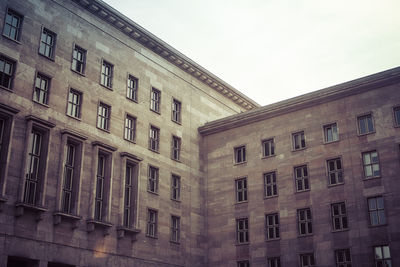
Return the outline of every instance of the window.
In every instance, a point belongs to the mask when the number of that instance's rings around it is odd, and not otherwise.
[[[310,189],[308,173],[307,166],[305,165],[297,167],[294,168],[295,175],[296,191],[299,192],[305,191]]]
[[[277,188],[276,177],[276,173],[274,172],[264,173],[264,181],[265,193],[265,197],[271,197],[276,196],[278,195]]]
[[[81,74],[84,74],[85,68],[86,54],[86,50],[85,50],[80,47],[76,45],[74,45],[71,68],[72,70]]]
[[[104,192],[105,188],[106,172],[106,167],[107,155],[100,153],[98,155],[97,173],[96,178],[95,203],[95,208],[94,219],[98,221],[102,221],[104,217],[104,211],[105,203],[104,203],[106,199]]]
[[[159,173],[159,169],[155,167],[151,166],[149,166],[148,175],[148,191],[150,192],[157,193],[158,191],[158,185]]]
[[[172,106],[172,121],[179,123],[181,122],[181,102],[175,99],[173,99]]]
[[[296,150],[302,149],[306,147],[304,131],[300,131],[302,132],[299,132],[292,134],[293,149]]]
[[[12,89],[13,80],[14,74],[15,62],[3,56],[0,56],[0,86],[8,89]]]
[[[332,227],[334,231],[338,231],[348,229],[348,223],[346,207],[344,202],[340,202],[342,203],[336,203],[331,205],[332,226]]]
[[[171,242],[174,242],[179,243],[180,239],[180,217],[174,216],[172,214],[171,219]]]
[[[151,98],[150,109],[155,112],[160,113],[160,108],[161,96],[161,92],[158,90],[154,88],[152,88],[151,93]]]
[[[47,105],[48,103],[48,98],[50,83],[50,78],[43,75],[39,73],[37,73],[36,77],[34,94],[33,99],[35,101],[39,103]]]
[[[137,97],[138,83],[138,79],[131,75],[128,75],[127,86],[127,98],[134,101],[137,101]]]
[[[281,267],[280,261],[280,257],[271,257],[267,259],[268,265],[268,267]]]
[[[67,115],[68,115],[75,118],[80,118],[81,114],[81,110],[82,94],[79,92],[73,89],[70,89],[68,96],[67,111]]]
[[[160,130],[157,128],[153,126],[150,126],[149,141],[149,149],[155,151],[159,151],[159,142]]]
[[[328,181],[329,185],[343,184],[343,173],[341,159],[339,158],[334,158],[336,159],[327,160],[328,177]]]
[[[72,209],[72,205],[73,189],[73,185],[77,182],[75,181],[74,180],[74,175],[76,166],[75,161],[76,163],[76,147],[73,143],[68,143],[66,147],[67,152],[66,153],[66,158],[64,166],[64,180],[62,190],[62,212],[67,213],[71,213]]]
[[[157,219],[158,213],[156,210],[148,209],[147,218],[147,224],[146,231],[146,235],[150,237],[156,237],[157,235]]]
[[[108,131],[110,126],[110,119],[111,107],[101,102],[100,102],[98,107],[98,111],[97,126],[99,128]]]
[[[55,58],[54,57],[54,52],[56,40],[56,34],[52,32],[45,28],[42,29],[42,30],[39,49],[39,54],[51,59]]]
[[[108,88],[112,88],[112,83],[113,69],[113,65],[103,60],[102,64],[101,73],[101,79],[100,84]]]
[[[336,267],[351,267],[352,265],[350,250],[351,249],[341,249],[335,251]]]
[[[299,231],[299,235],[305,235],[312,234],[313,230],[312,229],[312,217],[310,208],[306,208],[304,209],[300,209],[297,211],[298,217],[298,223]]]
[[[370,225],[374,226],[378,225],[382,225],[386,224],[386,220],[384,208],[384,204],[383,197],[379,196],[377,197],[368,198],[368,209],[370,221]]]
[[[249,241],[249,234],[248,219],[246,218],[242,218],[244,219],[238,219],[236,220],[237,236],[237,243],[240,244],[248,243]]]
[[[249,267],[250,265],[248,260],[244,260],[246,261],[238,261],[237,263],[237,267]]]
[[[305,254],[300,254],[300,266],[303,267],[308,267],[315,266],[314,256],[313,253],[309,253]]]
[[[392,266],[391,259],[390,250],[388,245],[383,245],[385,246],[378,246],[374,247],[375,261],[375,263],[377,267],[382,266]]]
[[[396,127],[400,126],[400,106],[396,107],[393,109],[395,121],[395,125]]]
[[[125,125],[124,138],[129,141],[133,142],[135,141],[136,129],[136,118],[129,115],[126,115],[125,121]]]
[[[172,158],[175,160],[179,161],[180,159],[181,140],[179,137],[173,136],[172,139]]]
[[[235,181],[236,189],[236,201],[239,202],[243,202],[247,201],[247,180],[246,178],[242,178]]]
[[[124,205],[123,226],[128,228],[132,228],[134,226],[135,210],[136,191],[137,179],[137,164],[133,163],[134,162],[127,161],[125,165],[125,178]]]
[[[275,150],[274,139],[270,139],[262,141],[263,155],[263,157],[267,157],[275,155]]]
[[[339,140],[338,130],[337,128],[337,124],[335,123],[327,125],[324,126],[324,140],[326,143],[333,142]]]
[[[180,176],[172,174],[171,179],[171,199],[176,200],[180,200],[180,194],[181,180]]]
[[[20,40],[21,25],[22,25],[23,16],[8,8],[7,13],[5,19],[3,31],[3,35],[13,40],[18,41]]]
[[[245,146],[242,146],[234,148],[235,163],[241,163],[246,162],[246,148]]]
[[[360,136],[361,135],[370,133],[374,132],[374,127],[371,113],[366,115],[360,116],[357,118],[358,124],[358,128]]]
[[[266,222],[266,239],[269,240],[277,239],[280,237],[279,218],[277,213],[273,214],[268,214],[265,216]]]
[[[380,175],[380,171],[378,154],[377,151],[369,151],[371,152],[366,152],[362,153],[363,163],[364,174],[364,178],[368,178],[379,177]]]

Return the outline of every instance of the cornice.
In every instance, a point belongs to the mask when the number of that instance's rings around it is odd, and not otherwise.
[[[237,90],[210,72],[175,49],[128,18],[101,0],[71,0],[80,6],[92,13],[104,21],[113,26],[123,33],[170,62],[229,99],[246,110],[251,110],[260,106],[260,105]]]
[[[221,119],[206,123],[205,125],[198,128],[199,133],[204,136],[224,131],[230,129],[246,125],[280,115],[328,102],[382,87],[400,82],[400,67],[398,67],[340,84],[303,95],[262,107],[257,109],[234,115]]]

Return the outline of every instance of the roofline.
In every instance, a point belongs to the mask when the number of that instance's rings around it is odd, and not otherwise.
[[[133,39],[192,76],[229,99],[236,104],[247,110],[251,110],[260,107],[260,105],[221,79],[169,45],[115,9],[101,0],[71,0],[74,2],[94,14],[99,18],[116,28],[129,37]]]
[[[207,123],[205,125],[198,128],[199,133],[204,136],[224,131],[230,129],[250,124],[259,121],[291,112],[328,102],[382,87],[399,82],[400,82],[400,67],[391,69],[340,84],[292,98],[272,104],[253,110],[227,117]]]

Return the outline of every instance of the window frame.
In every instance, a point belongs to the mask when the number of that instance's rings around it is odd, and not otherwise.
[[[235,193],[236,197],[235,199],[237,204],[242,203],[248,202],[248,196],[247,187],[248,189],[247,182],[247,177],[243,177],[235,179]],[[242,187],[240,189],[239,186],[240,182],[242,185]]]
[[[176,161],[181,162],[181,156],[180,158],[181,152],[181,138],[177,136],[173,135],[172,134],[171,147],[171,158]],[[177,147],[176,145],[177,143]]]
[[[247,162],[246,147],[246,145],[241,145],[234,147],[234,164],[237,165],[242,164]]]
[[[294,177],[296,193],[304,192],[309,191],[311,190],[310,177],[307,163],[302,165],[296,166],[294,168]],[[297,176],[297,169],[300,169],[298,168],[302,168],[302,176],[300,177]],[[301,181],[301,184],[303,189],[300,190],[298,187],[298,181]],[[306,169],[307,175],[304,175],[304,168]],[[307,189],[306,187],[307,184]]]
[[[104,59],[101,60],[100,79],[100,85],[110,90],[113,90],[113,84],[114,68],[114,64],[110,63],[111,62]],[[106,68],[110,69],[109,70],[107,74]],[[104,71],[103,69],[104,67]]]
[[[52,81],[52,77],[41,72],[37,71],[35,77],[33,91],[33,95],[32,99],[34,103],[37,103],[44,106],[49,107],[50,91]],[[36,87],[38,78],[39,79],[41,80],[40,87]],[[44,80],[46,83],[45,89],[41,88],[42,87],[41,85]],[[41,99],[42,93],[43,92],[44,97],[42,101]],[[38,91],[39,89],[39,96],[37,96]]]
[[[136,136],[137,128],[136,130],[137,124],[137,118],[134,116],[128,113],[125,113],[124,125],[124,129],[123,136],[124,140],[134,143],[136,143]],[[131,121],[131,123],[128,123],[128,121]]]
[[[147,208],[146,233],[146,237],[155,238],[157,238],[158,231],[158,210],[151,208]],[[153,219],[154,217],[154,221]]]
[[[400,127],[400,105],[397,105],[392,108],[393,119],[394,127],[396,128]],[[397,118],[396,113],[397,111],[399,114],[399,115]]]
[[[297,220],[298,236],[308,236],[313,234],[313,219],[312,212],[310,207],[305,208],[297,209]],[[305,216],[304,219],[301,219],[301,212],[305,212]],[[302,224],[306,225],[305,226],[304,228],[305,232],[303,234],[302,229]],[[309,217],[307,213],[309,211],[310,216]]]
[[[160,128],[150,124],[149,129],[149,145],[148,149],[154,152],[159,153],[160,149]],[[154,135],[152,134],[153,132],[154,134]]]
[[[347,209],[346,202],[341,202],[333,203],[329,206],[331,206],[331,217],[332,231],[335,232],[344,231],[349,230],[349,222]],[[335,208],[336,206],[339,213],[335,215]],[[339,223],[339,227],[336,227],[336,219],[337,219]],[[344,207],[344,211],[343,213],[343,209]]]
[[[181,124],[182,122],[181,118],[182,112],[182,102],[176,99],[177,98],[172,98],[171,116],[171,120],[174,122],[178,124]],[[175,108],[178,107],[178,109]]]
[[[280,256],[275,256],[273,257],[267,257],[267,263],[268,267],[281,267],[280,258]]]
[[[304,129],[299,131],[294,132],[291,134],[292,140],[292,151],[297,151],[302,150],[307,148],[305,133]],[[296,145],[297,141],[300,141],[300,145],[297,149]],[[300,136],[300,140],[298,140],[297,136]]]
[[[155,166],[149,164],[148,166],[147,185],[147,192],[155,194],[158,194],[159,176],[159,168]],[[151,174],[155,173],[154,174],[154,175]]]
[[[52,61],[56,60],[55,59],[55,52],[57,41],[57,34],[54,32],[45,27],[42,26],[41,28],[41,32],[39,40],[39,45],[38,54]],[[51,36],[53,39],[51,44],[42,41],[43,35],[45,32],[46,34],[46,36]],[[49,48],[50,52],[48,56],[46,52],[46,48]],[[45,48],[44,47],[45,51],[43,52],[41,52],[42,48],[42,44],[43,44]]]
[[[6,12],[5,13],[3,25],[2,35],[8,39],[18,43],[19,44],[21,44],[20,40],[21,40],[22,31],[22,27],[24,19],[24,16],[19,12],[18,12],[11,8],[7,8]],[[11,12],[14,19],[14,17],[17,17],[19,20],[19,25],[16,27],[8,23],[7,22],[7,17]],[[8,36],[5,32],[6,25],[11,25],[8,27],[12,28],[16,28],[15,33],[16,31],[16,36],[17,37],[13,38],[9,35]]]
[[[365,151],[361,153],[361,161],[363,174],[362,175],[363,179],[366,180],[377,178],[379,178],[382,176],[382,172],[379,159],[379,154],[377,150],[368,150],[370,151]],[[370,165],[372,174],[371,176],[367,176],[366,173],[366,167],[369,167]],[[365,163],[364,159],[364,155],[366,155],[368,154],[370,159],[370,163]],[[378,166],[379,175],[374,175],[374,166]],[[375,162],[372,161],[372,155],[373,153],[377,153],[376,154],[377,161]]]
[[[277,212],[273,213],[265,214],[265,225],[266,237],[266,241],[279,240],[280,238],[280,219],[279,214],[280,213]],[[272,218],[273,221],[272,224],[269,224],[269,218]],[[272,235],[270,235],[270,230],[272,230]]]
[[[8,91],[13,92],[14,80],[15,75],[16,71],[17,61],[11,58],[0,53],[0,60],[2,60],[4,61],[4,65],[5,67],[7,62],[10,66],[11,64],[10,70],[11,74],[6,74],[5,71],[1,71],[0,78],[1,78],[0,83],[0,88],[4,89]],[[3,85],[3,75],[8,77],[8,87]]]
[[[392,259],[390,251],[390,246],[387,244],[383,245],[373,246],[373,251],[375,256],[374,258],[375,266],[378,266],[378,262],[382,263],[386,265],[385,263],[389,261],[392,263]],[[381,256],[382,254],[382,259],[377,259],[377,252],[376,254],[378,247],[380,251]],[[387,247],[389,254],[389,258],[385,257],[385,251],[383,250],[386,246]],[[379,266],[383,266],[385,265],[381,265]],[[390,266],[392,266],[391,264]]]
[[[87,50],[78,45],[74,43],[72,48],[71,63],[71,71],[72,71],[80,75],[85,76],[86,66]],[[82,55],[82,59],[80,60],[79,58],[75,58],[75,53],[76,51]],[[79,65],[78,63],[80,63],[81,69],[81,71],[77,70]],[[74,63],[74,62],[79,62],[75,64]],[[76,66],[74,69],[74,65]]]
[[[250,243],[249,232],[249,219],[246,217],[242,217],[244,218],[237,218],[236,221],[236,244],[239,245],[249,244]],[[241,227],[241,223],[243,223],[243,227]]]
[[[336,267],[343,267],[352,266],[352,261],[351,252],[350,248],[344,248],[342,249],[336,249],[334,253],[335,255],[335,261]],[[343,254],[341,257],[339,254],[339,253]],[[341,258],[344,260],[340,261],[340,259]],[[349,258],[346,257],[349,256]]]
[[[300,262],[299,266],[304,267],[310,267],[317,266],[315,262],[315,257],[313,252],[309,252],[311,253],[303,253],[299,254],[299,258]],[[303,265],[304,259],[303,261],[303,257],[307,257],[307,262],[309,262],[309,264],[305,265]]]
[[[357,130],[358,136],[362,136],[375,133],[375,126],[373,114],[372,112],[368,112],[368,113],[361,114],[356,117],[357,126]],[[364,118],[368,119],[369,116],[371,120],[372,129],[369,129],[368,122],[368,121],[366,122],[365,127],[365,132],[363,132],[361,131],[361,127],[360,120]]]
[[[241,260],[237,261],[237,267],[250,267],[250,261],[248,260]]]
[[[326,168],[328,184],[328,187],[341,185],[345,183],[344,179],[344,175],[342,158],[341,156],[337,156],[339,157],[330,158],[326,160]],[[330,162],[333,162],[334,164],[334,170],[330,170]],[[335,179],[335,183],[332,183],[332,179],[331,174],[334,174]],[[337,168],[337,164],[338,160],[340,163],[340,167],[342,168]],[[342,180],[343,181],[338,181],[340,180],[340,175]]]
[[[151,87],[150,94],[150,110],[158,114],[161,114],[161,91],[158,89],[154,87]],[[153,100],[153,95],[158,97],[154,97],[154,99]]]
[[[374,196],[371,196],[367,198],[367,206],[368,218],[369,226],[372,227],[376,227],[383,226],[387,225],[387,218],[385,210],[385,201],[383,195],[378,195]],[[372,214],[376,214],[377,222],[375,225],[373,222]],[[374,200],[375,204],[375,208],[371,208],[370,205],[370,200]],[[383,207],[378,207],[378,199],[382,199],[381,200]]]
[[[181,176],[180,176],[176,174],[172,173],[171,176],[171,200],[172,200],[180,202],[181,184]]]
[[[97,129],[99,129],[101,130],[109,133],[110,132],[111,122],[111,105],[108,104],[102,101],[99,101],[98,103],[97,112],[96,119],[97,117],[96,125]],[[100,107],[101,107],[105,110],[107,114],[99,114],[100,112]]]
[[[331,123],[330,123],[323,125],[323,130],[324,144],[327,144],[336,142],[340,141],[340,137],[338,124],[337,122],[333,122]],[[329,135],[327,131],[328,129],[332,129],[332,140],[328,140]],[[334,125],[336,133],[334,133],[333,127]],[[336,134],[336,139],[335,137]]]
[[[132,75],[133,74],[128,73],[127,76],[127,85],[126,98],[134,102],[138,103],[138,95],[139,83],[139,79]],[[133,88],[131,85],[131,84],[131,80],[134,84]]]
[[[263,139],[261,142],[262,150],[262,158],[267,158],[271,157],[276,156],[275,142],[275,138],[272,137],[272,138]],[[268,146],[268,152],[271,154],[267,155],[266,154],[266,144],[270,144]]]
[[[170,242],[178,244],[180,243],[180,232],[181,228],[180,223],[181,219],[180,217],[175,215],[171,215],[171,219],[170,221],[171,225],[170,230]]]
[[[136,227],[137,223],[138,210],[137,209],[138,186],[139,172],[139,162],[129,156],[121,155],[122,158],[127,157],[124,159],[124,168],[123,172],[124,176],[123,188],[124,186],[123,195],[123,205],[122,222],[122,226],[129,229],[133,229]],[[130,174],[130,183],[128,183],[128,173]],[[129,192],[129,196],[128,196],[127,192]],[[129,197],[129,201],[126,199]],[[128,167],[130,171],[128,172]]]
[[[81,91],[77,90],[74,88],[70,87],[67,96],[67,97],[66,116],[79,120],[81,120],[81,114],[83,98],[83,94]],[[71,93],[77,95],[78,95],[78,104],[71,102],[70,97]],[[74,116],[72,113],[71,115],[69,111],[70,109],[72,111],[74,107],[77,108],[77,116]],[[71,105],[71,109],[70,108]]]
[[[277,173],[274,169],[274,171],[270,171],[263,174],[264,186],[264,198],[271,198],[276,197],[280,194],[278,194],[277,177]],[[267,177],[268,175],[272,175],[270,183],[267,183]],[[268,188],[271,188],[271,193],[269,196],[268,193]]]

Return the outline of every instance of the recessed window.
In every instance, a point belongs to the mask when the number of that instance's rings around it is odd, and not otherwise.
[[[299,132],[292,134],[293,149],[296,150],[302,149],[306,147],[304,131],[300,131],[302,132]]]
[[[315,262],[313,253],[308,253],[304,254],[300,254],[300,266],[303,267],[310,267],[315,266]]]
[[[76,183],[74,175],[76,167],[76,150],[77,150],[75,145],[71,143],[68,143],[66,147],[67,152],[66,154],[66,158],[64,166],[65,170],[64,171],[64,179],[62,193],[62,212],[67,213],[71,213],[72,207],[73,186]]]
[[[149,139],[149,149],[155,151],[159,151],[159,146],[160,130],[157,128],[153,126],[150,126]]]
[[[111,159],[111,155],[108,154],[101,151],[99,151],[98,156],[97,170],[96,179],[95,198],[95,202],[94,219],[97,221],[103,221],[106,217],[106,211],[108,203],[108,198],[111,175],[110,170]]]
[[[268,265],[268,267],[281,267],[280,258],[281,257],[271,257],[267,259]]]
[[[325,125],[324,128],[324,140],[326,143],[333,142],[339,140],[339,137],[337,125],[336,123],[331,123],[333,124]]]
[[[126,114],[125,121],[124,138],[129,141],[133,142],[135,141],[136,133],[136,118],[132,116]]]
[[[146,235],[150,237],[157,237],[157,227],[158,213],[156,210],[148,209],[147,218],[147,224],[146,231]]]
[[[238,219],[236,220],[237,238],[237,243],[240,244],[248,243],[249,241],[249,231],[248,218],[241,218],[243,219]]]
[[[102,62],[101,75],[101,79],[100,84],[108,88],[112,88],[113,69],[113,65],[110,63],[104,60]]]
[[[240,178],[242,179],[238,179],[235,181],[236,191],[236,201],[240,203],[240,202],[244,202],[247,201],[247,179],[245,178]]]
[[[72,70],[81,74],[84,74],[85,69],[86,55],[86,50],[76,45],[74,45],[71,68]]]
[[[137,185],[138,181],[137,178],[137,164],[127,161],[125,167],[125,178],[124,205],[123,226],[129,228],[133,228],[135,219],[135,211],[136,213],[135,205]]]
[[[48,99],[50,84],[50,78],[39,73],[37,73],[35,83],[35,87],[34,91],[33,100],[39,103],[47,105],[48,103]]]
[[[386,224],[386,218],[385,214],[383,196],[380,196],[376,197],[368,198],[368,209],[370,221],[370,225],[374,226],[378,225],[382,225]]]
[[[329,185],[333,185],[342,184],[343,182],[343,172],[341,160],[340,158],[337,158],[333,159],[327,160],[328,180]]]
[[[148,191],[150,192],[157,193],[158,191],[159,172],[159,169],[153,166],[149,166],[148,173]]]
[[[45,28],[42,28],[39,50],[39,54],[44,56],[50,59],[54,59],[54,55],[56,40],[56,34],[52,32]]]
[[[81,110],[82,94],[79,92],[73,89],[70,89],[68,96],[67,111],[67,115],[68,115],[75,118],[80,118],[81,114]]]
[[[158,89],[152,88],[151,91],[150,108],[153,111],[160,113],[161,94],[161,93]]]
[[[380,171],[379,160],[377,151],[369,151],[371,152],[366,152],[362,153],[363,166],[364,172],[364,178],[368,178],[379,177],[380,175]]]
[[[332,227],[334,231],[338,231],[348,229],[348,220],[347,215],[346,206],[344,202],[340,202],[342,203],[336,203],[331,205],[331,207]]]
[[[12,89],[13,80],[14,76],[15,68],[15,61],[9,59],[3,56],[0,56],[0,86],[8,89]]]
[[[297,211],[298,219],[298,225],[299,235],[306,235],[311,234],[313,233],[312,222],[312,217],[310,208],[306,208],[304,209],[300,209]]]
[[[23,16],[14,11],[8,8],[7,13],[5,19],[3,31],[3,35],[13,40],[18,41],[20,40],[21,28],[22,23],[23,19]]]
[[[400,126],[400,106],[399,106],[397,107],[396,107],[393,109],[395,122],[395,126]]]
[[[181,139],[179,137],[173,136],[172,139],[172,159],[179,161],[180,159],[181,143]]]
[[[383,245],[385,246],[376,246],[374,247],[375,263],[376,265],[374,266],[392,266],[390,250],[388,245]]]
[[[137,97],[138,83],[138,79],[131,75],[128,75],[127,86],[127,98],[134,101],[137,101]]]
[[[294,168],[295,180],[296,187],[296,191],[299,192],[306,191],[310,189],[309,179],[308,174],[308,170],[306,165],[302,165],[304,166],[299,166]]]
[[[170,237],[171,242],[179,243],[180,239],[180,217],[171,215],[171,220],[171,239]]]
[[[278,194],[277,190],[276,173],[274,172],[264,173],[264,181],[265,193],[265,197],[270,197],[277,196]]]
[[[350,251],[350,249],[338,249],[340,250],[335,250],[335,254],[336,264],[337,267],[342,267],[352,266],[351,256]]]
[[[263,157],[267,157],[275,155],[275,148],[274,139],[267,139],[262,141]]]
[[[266,222],[266,238],[267,240],[271,240],[280,238],[280,237],[279,217],[277,213],[274,214],[268,214],[265,216]]]
[[[174,200],[180,200],[180,195],[181,181],[181,177],[177,175],[172,174],[171,177],[171,199]]]
[[[374,132],[374,128],[372,116],[371,114],[366,114],[368,115],[365,115],[357,117],[358,126],[359,134],[362,135],[372,133]]]
[[[98,107],[98,111],[97,126],[99,128],[108,131],[110,126],[110,119],[111,111],[111,107],[101,102],[100,102]]]
[[[246,148],[245,146],[242,146],[234,148],[235,163],[241,163],[246,162]]]
[[[238,261],[237,263],[237,267],[249,267],[250,265],[248,260],[244,260],[246,261]]]
[[[181,102],[175,99],[173,99],[172,104],[172,120],[175,122],[180,123],[181,121]]]

